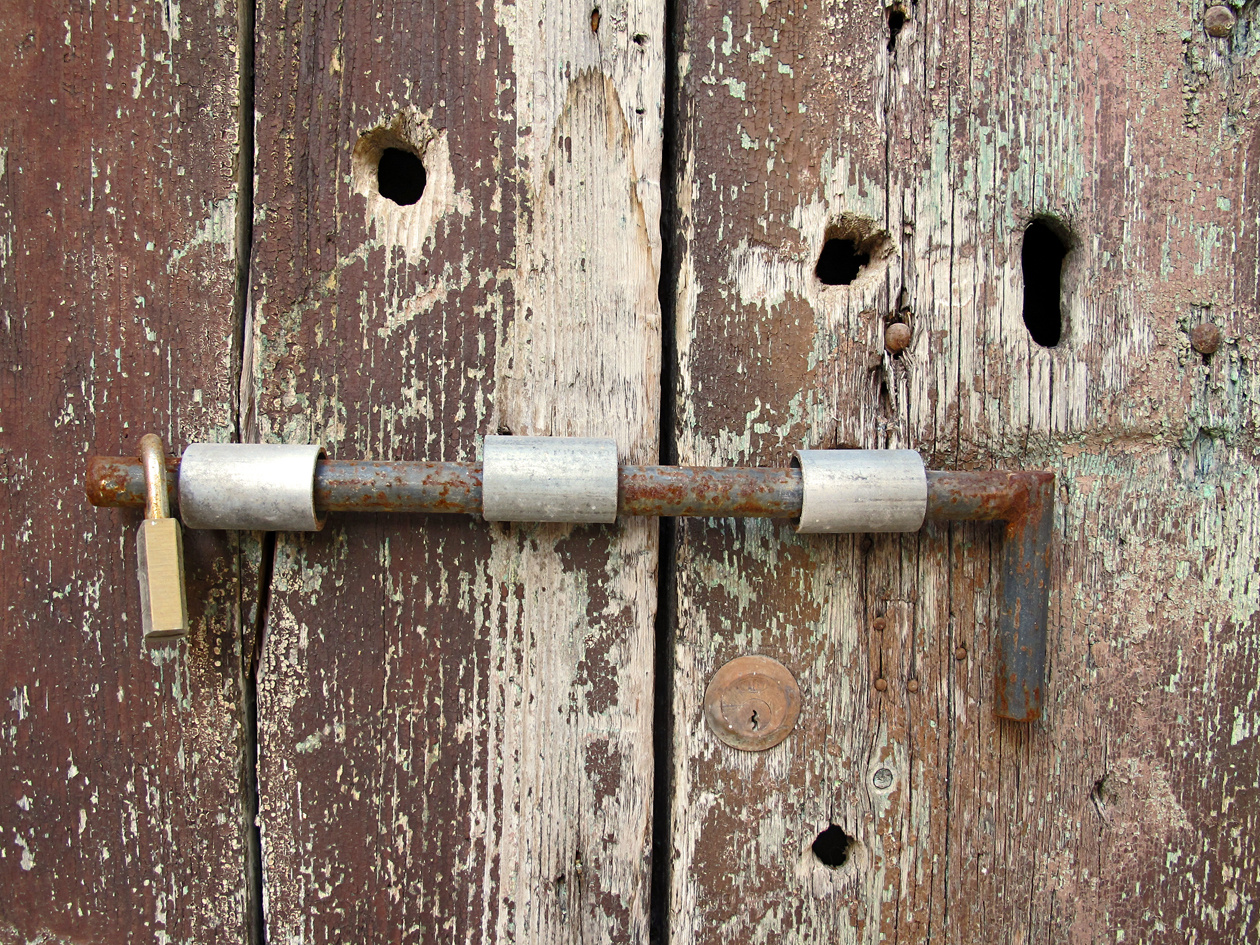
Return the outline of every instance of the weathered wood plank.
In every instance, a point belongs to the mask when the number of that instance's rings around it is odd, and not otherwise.
[[[234,545],[221,536],[189,535],[186,544],[192,629],[186,643],[147,651],[141,638],[135,555],[136,514],[93,510],[83,498],[82,471],[88,454],[133,452],[142,433],[155,431],[176,449],[189,440],[231,436],[236,389],[232,379],[237,61],[234,5],[186,0],[181,4],[7,4],[0,23],[0,458],[0,869],[0,941],[212,941],[244,939],[246,906],[240,779],[238,581]]]
[[[251,366],[255,387],[253,434],[267,440],[319,440],[341,457],[473,459],[485,433],[612,435],[625,462],[655,456],[659,405],[659,229],[664,8],[658,3],[566,4],[274,4],[258,9],[258,193]],[[645,938],[652,784],[651,725],[656,528],[641,521],[610,528],[503,527],[450,519],[334,519],[320,536],[279,540],[260,682],[260,782],[269,938],[273,941],[625,941]],[[419,203],[400,207],[379,192],[375,160],[385,146],[419,154],[427,175]]]
[[[1048,709],[1044,721],[1027,728],[993,719],[991,660],[1001,536],[986,526],[930,527],[916,537],[797,539],[786,527],[687,522],[680,528],[671,910],[675,941],[1117,941],[1245,940],[1256,931],[1256,705],[1259,537],[1255,520],[1257,255],[1254,7],[1227,40],[1207,37],[1197,8],[1169,1],[1142,9],[1064,4],[845,4],[791,10],[756,4],[683,4],[678,321],[679,462],[781,463],[793,446],[915,446],[936,466],[1051,468],[1060,476]],[[699,706],[706,681],[725,660],[748,651],[776,656],[798,675],[805,701],[796,735],[761,757],[731,753],[704,729]],[[1063,280],[1066,329],[1058,347],[1039,348],[1023,323],[1023,228],[1038,214],[1052,215],[1073,234]],[[852,286],[823,286],[813,272],[827,235],[865,237],[874,230],[888,241]],[[832,871],[816,861],[809,844],[831,822],[857,841],[846,865]],[[1202,321],[1218,324],[1226,340],[1210,358],[1190,349],[1189,330]],[[900,358],[882,350],[885,325],[908,321],[913,343]]]

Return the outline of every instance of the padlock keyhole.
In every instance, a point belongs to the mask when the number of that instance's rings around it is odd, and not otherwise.
[[[752,713],[750,720],[751,728],[754,732],[758,729],[759,725],[758,713],[755,709]]]

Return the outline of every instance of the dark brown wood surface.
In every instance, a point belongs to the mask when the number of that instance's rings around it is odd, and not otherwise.
[[[681,111],[678,139],[678,462],[782,464],[794,447],[915,447],[937,468],[1044,468],[1059,475],[1047,712],[1037,725],[1002,724],[993,717],[992,681],[1000,535],[988,526],[934,526],[909,537],[795,537],[788,526],[687,521],[679,527],[670,921],[675,943],[773,941],[1245,941],[1256,935],[1257,643],[1256,402],[1257,243],[1254,7],[1225,39],[1206,35],[1200,6],[1043,3],[770,5],[685,2],[680,12]],[[777,657],[797,675],[805,705],[795,734],[759,756],[726,749],[702,724],[704,684],[724,661],[747,652]],[[1071,236],[1063,277],[1064,339],[1053,349],[1035,344],[1023,320],[1022,234],[1039,214]],[[814,271],[827,236],[853,237],[872,259],[852,285],[822,286]],[[823,866],[810,846],[833,823],[854,840],[842,867]],[[1210,357],[1191,348],[1192,328],[1215,324],[1224,340]],[[909,324],[912,345],[896,358],[883,349],[887,324]]]
[[[337,458],[472,460],[486,433],[613,436],[626,463],[655,457],[660,387],[657,282],[663,16],[659,4],[584,5],[280,4],[266,0],[258,8],[258,191],[249,372],[255,386],[247,435],[268,441],[319,441]],[[277,545],[259,684],[261,819],[269,936],[275,941],[531,942],[640,941],[646,936],[650,846],[656,523],[636,521],[613,527],[489,526],[468,518],[335,517],[317,536],[283,536]],[[381,194],[377,160],[390,147],[420,156],[427,177],[419,203],[401,207]]]
[[[239,588],[234,542],[222,535],[190,535],[186,543],[192,629],[186,643],[149,650],[142,641],[135,567],[136,514],[92,509],[84,500],[82,474],[87,455],[133,453],[142,434],[155,431],[176,447],[192,440],[232,438],[236,392],[232,377],[237,121],[236,12],[232,4],[188,1],[163,5],[8,3],[0,17],[0,544],[0,942],[241,941],[246,929],[245,850],[241,802]]]

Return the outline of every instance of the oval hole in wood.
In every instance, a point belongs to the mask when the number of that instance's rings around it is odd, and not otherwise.
[[[1021,253],[1024,284],[1023,319],[1034,342],[1043,347],[1056,347],[1063,336],[1062,293],[1062,278],[1065,260],[1072,248],[1068,232],[1058,221],[1048,218],[1036,218],[1024,230]]]
[[[418,202],[423,194],[426,183],[426,171],[419,157],[410,151],[394,147],[388,147],[383,150],[377,163],[377,182],[380,195],[401,206],[409,206]]]
[[[906,14],[903,6],[899,3],[895,3],[890,9],[888,15],[889,37],[887,48],[889,52],[893,52],[896,47],[898,37],[906,22]]]

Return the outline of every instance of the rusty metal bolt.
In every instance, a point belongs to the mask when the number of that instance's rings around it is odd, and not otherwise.
[[[955,658],[959,661],[964,661],[967,657],[967,650],[965,646],[958,646],[955,651]]]
[[[1204,322],[1194,326],[1190,333],[1191,346],[1198,352],[1205,355],[1211,355],[1217,351],[1223,338],[1220,328],[1211,322]]]
[[[892,784],[894,780],[894,773],[890,768],[884,767],[880,767],[874,773],[872,777],[872,783],[875,788],[879,790],[887,790]]]
[[[1230,36],[1237,22],[1237,17],[1234,11],[1228,5],[1218,4],[1210,7],[1205,11],[1204,22],[1205,29],[1209,36],[1217,38],[1224,38]]]
[[[706,722],[717,737],[728,746],[745,751],[759,751],[775,746],[787,738],[796,723],[800,708],[800,691],[792,674],[784,665],[769,657],[757,655],[739,657],[722,666],[713,677],[706,691],[704,705]]]
[[[909,347],[912,337],[911,329],[907,324],[899,322],[887,326],[884,338],[885,347],[890,352],[894,354],[900,353]]]
[[[885,617],[880,616],[873,619],[871,624],[873,629],[876,631],[881,631],[886,630],[887,622]]]
[[[887,690],[888,684],[884,678],[877,678],[874,683],[875,690],[882,692]]]
[[[920,685],[918,679],[910,679],[907,684],[907,688],[909,692],[913,693],[919,691]]]

